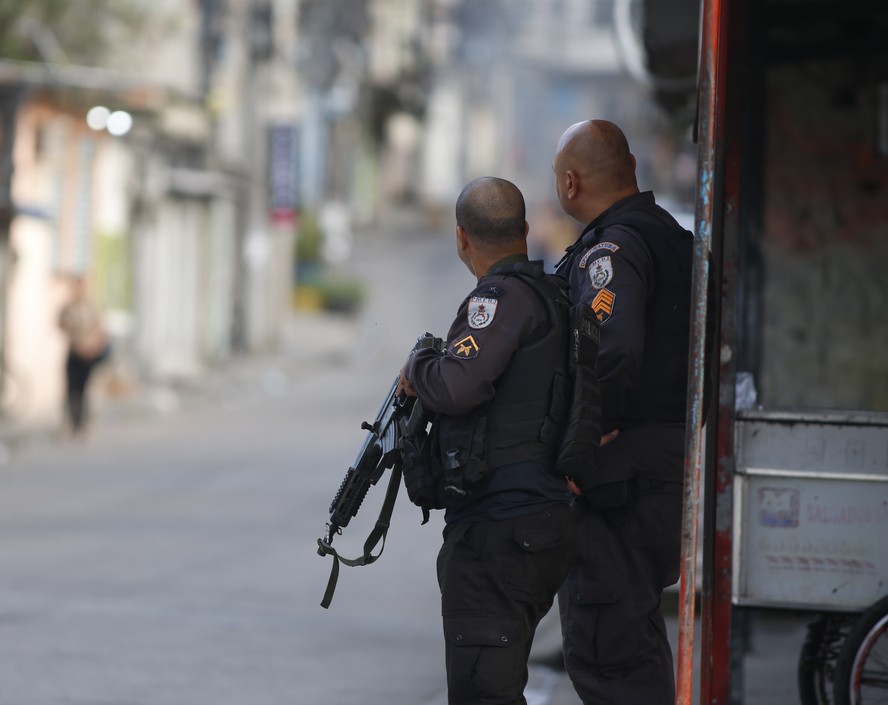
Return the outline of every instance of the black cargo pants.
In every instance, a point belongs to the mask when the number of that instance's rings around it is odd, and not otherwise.
[[[568,570],[574,547],[574,517],[569,504],[555,504],[544,510],[506,520],[449,524],[444,531],[444,543],[438,555],[437,570],[441,592],[449,705],[526,705],[523,693],[528,677],[527,663],[536,627],[553,603],[554,597]]]
[[[577,512],[576,535],[577,556],[559,595],[559,602],[566,668],[584,705],[674,705],[674,666],[660,603],[663,589],[678,580],[681,543],[683,488],[681,483],[638,479],[638,505],[628,508],[592,509],[582,499],[574,504]]]

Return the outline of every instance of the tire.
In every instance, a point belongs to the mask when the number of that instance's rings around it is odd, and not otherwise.
[[[807,634],[800,653],[797,672],[799,696],[801,705],[833,705],[833,685],[836,662],[845,638],[854,623],[855,616],[840,614],[820,614],[808,626]]]
[[[888,705],[888,595],[865,611],[855,623],[848,635],[837,660],[834,683],[834,705]]]

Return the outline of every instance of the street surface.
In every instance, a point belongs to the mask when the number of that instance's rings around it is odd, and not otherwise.
[[[446,700],[435,561],[443,524],[439,512],[427,526],[402,492],[382,558],[370,567],[342,568],[330,610],[319,608],[333,559],[316,555],[330,501],[364,436],[359,423],[372,418],[416,336],[427,330],[443,336],[460,301],[474,281],[454,254],[453,234],[425,232],[403,226],[357,235],[357,251],[348,268],[369,284],[369,301],[355,320],[297,315],[280,354],[244,362],[179,398],[169,414],[137,414],[110,407],[100,410],[94,434],[86,443],[46,443],[25,448],[0,467],[0,705],[443,705]],[[795,704],[795,666],[802,635],[800,619],[779,616],[755,623],[742,700],[753,705]],[[578,701],[562,672],[535,664],[527,695],[529,705],[577,705]],[[333,543],[347,556],[356,556],[374,521],[385,487],[373,488],[360,514]],[[557,660],[558,620],[547,619],[534,652],[534,659]]]

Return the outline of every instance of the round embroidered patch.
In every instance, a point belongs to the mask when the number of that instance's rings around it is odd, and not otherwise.
[[[609,255],[595,260],[590,264],[589,271],[590,280],[592,285],[595,289],[602,289],[610,283],[614,275],[612,259]]]
[[[472,329],[479,329],[487,327],[493,320],[498,303],[497,299],[477,296],[473,296],[469,302],[467,314],[468,324]]]

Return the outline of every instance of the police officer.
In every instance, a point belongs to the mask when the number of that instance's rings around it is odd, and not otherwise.
[[[463,301],[448,334],[445,352],[425,348],[411,355],[401,373],[401,390],[418,397],[426,410],[437,414],[433,427],[434,454],[441,467],[446,523],[437,568],[441,594],[449,704],[521,705],[528,675],[527,662],[535,629],[552,604],[566,573],[574,550],[573,515],[564,475],[555,474],[554,467],[567,401],[557,377],[564,375],[567,349],[568,298],[558,278],[544,274],[543,262],[527,260],[525,202],[515,184],[488,176],[468,183],[456,202],[456,240],[458,256],[477,278],[477,286]]]
[[[693,237],[656,203],[652,192],[639,192],[635,174],[636,163],[621,129],[609,121],[593,120],[573,124],[560,138],[553,164],[557,196],[564,212],[587,226],[556,269],[570,280],[573,299],[591,307],[601,325],[598,371],[602,398],[602,431],[620,434],[600,451],[595,485],[586,485],[576,503],[577,556],[559,595],[566,668],[584,705],[670,705],[675,701],[673,660],[660,607],[662,591],[679,578],[687,378],[689,347]]]

